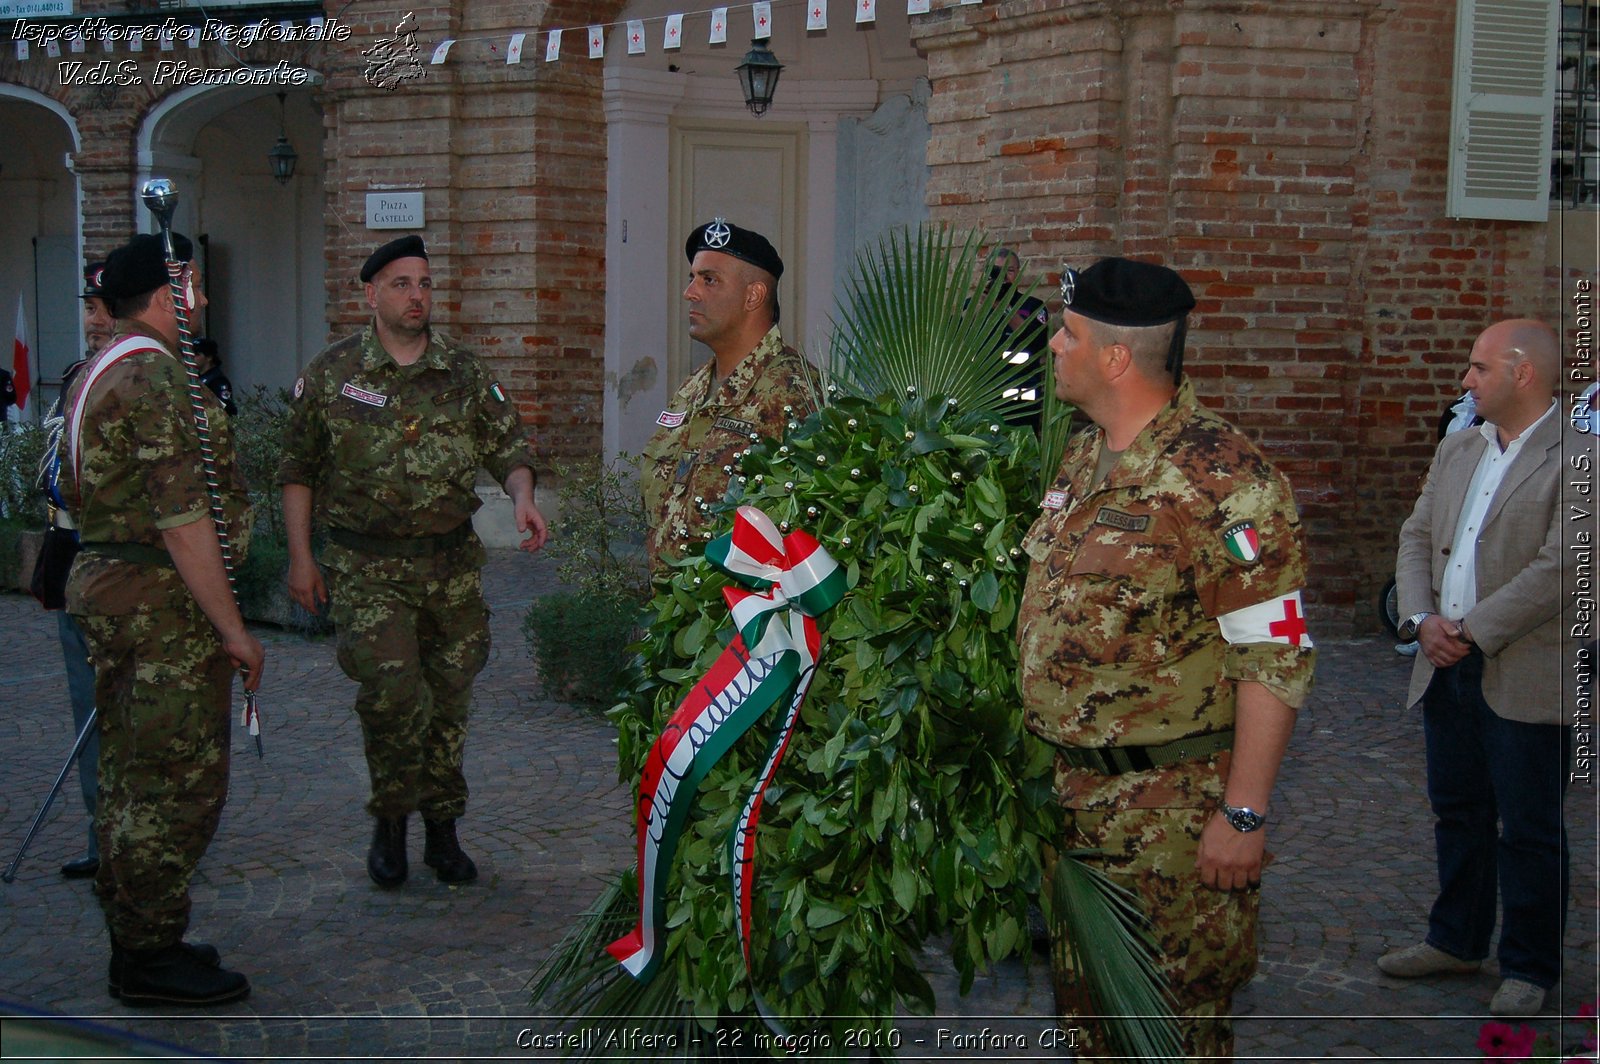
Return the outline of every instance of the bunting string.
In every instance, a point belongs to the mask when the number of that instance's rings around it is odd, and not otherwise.
[[[658,39],[660,51],[675,51],[682,47],[685,20],[706,18],[706,44],[726,44],[732,21],[730,12],[749,12],[749,35],[754,41],[771,38],[772,10],[805,6],[807,32],[827,31],[830,0],[761,0],[752,4],[709,7],[644,18],[577,26],[508,29],[489,34],[441,39],[433,48],[428,65],[444,65],[457,44],[483,44],[508,65],[520,64],[530,46],[536,49],[542,33],[545,62],[558,62],[563,56],[563,41],[582,34],[584,53],[590,59],[604,59],[607,38],[622,29],[628,55],[648,55],[651,39]],[[119,42],[125,52],[140,53],[149,45],[169,53],[179,44],[194,50],[202,44],[202,35],[168,17],[164,22],[141,26],[115,25],[112,32],[86,36],[19,38],[14,41],[16,59],[22,63],[32,58],[35,44],[43,40],[45,57],[59,59],[63,53],[82,54],[91,39],[107,55],[117,51]],[[348,28],[316,15],[302,24],[293,20],[242,24],[259,32],[259,39],[314,41],[348,38]],[[852,25],[868,25],[876,23],[878,0],[842,0],[849,5]],[[907,15],[927,14],[931,9],[931,0],[905,0]],[[984,0],[954,0],[954,6],[980,5]],[[232,23],[221,27],[224,33],[238,27]],[[332,35],[335,29],[344,31],[342,38]]]

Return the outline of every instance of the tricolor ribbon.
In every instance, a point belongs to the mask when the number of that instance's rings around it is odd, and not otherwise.
[[[731,835],[732,877],[736,915],[747,972],[751,967],[750,920],[756,830],[765,791],[781,762],[815,671],[821,640],[815,618],[839,602],[847,587],[844,572],[812,536],[798,529],[783,537],[768,516],[756,507],[742,506],[737,509],[733,531],[707,545],[705,558],[751,589],[730,587],[723,590],[738,633],[680,704],[649,751],[640,783],[638,811],[639,920],[632,931],[606,948],[628,972],[641,981],[649,981],[659,966],[665,933],[665,893],[672,860],[699,785],[719,759],[770,707],[787,701],[787,713]]]

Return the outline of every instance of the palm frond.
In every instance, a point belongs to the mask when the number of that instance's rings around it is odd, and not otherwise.
[[[885,394],[940,396],[954,400],[961,409],[997,412],[1012,420],[1035,413],[1038,404],[1007,397],[1006,392],[1024,385],[1033,367],[1009,363],[1000,352],[1019,293],[1009,285],[974,285],[982,236],[974,231],[959,241],[948,228],[924,227],[916,231],[896,230],[860,253],[837,308],[828,371],[831,388],[855,397],[874,399]]]
[[[1054,356],[1047,350],[1044,355],[1045,365],[1042,425],[1040,435],[1040,464],[1041,496],[1050,489],[1057,475],[1068,440],[1073,430],[1073,422],[1076,411],[1074,405],[1056,398]]]
[[[1181,1060],[1182,1052],[1164,976],[1154,961],[1156,949],[1150,939],[1147,922],[1136,897],[1080,857],[1087,855],[1077,851],[1061,855],[1055,863],[1049,900],[1051,921],[1065,939],[1073,971],[1078,974],[1115,1054],[1146,1061]]]

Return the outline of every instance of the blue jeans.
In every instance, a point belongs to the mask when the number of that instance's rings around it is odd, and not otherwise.
[[[1557,983],[1562,969],[1561,948],[1569,891],[1568,854],[1561,806],[1568,778],[1568,734],[1565,727],[1509,721],[1493,713],[1482,694],[1483,656],[1475,650],[1456,665],[1437,670],[1422,700],[1427,754],[1428,795],[1436,817],[1435,834],[1440,891],[1431,911],[1427,943],[1464,960],[1486,959],[1497,913],[1497,886],[1504,912],[1498,955],[1502,978],[1516,978],[1547,989]]]
[[[74,723],[74,737],[80,733],[95,705],[95,673],[82,631],[72,617],[63,609],[56,612]],[[78,760],[78,775],[84,806],[89,818],[86,856],[98,858],[99,850],[94,821],[97,807],[98,790],[99,735],[98,727],[85,743]]]

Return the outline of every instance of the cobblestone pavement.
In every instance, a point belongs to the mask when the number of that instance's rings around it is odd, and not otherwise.
[[[537,1059],[538,1052],[517,1046],[518,1031],[551,1027],[529,1013],[527,984],[534,967],[596,893],[598,879],[630,859],[629,793],[615,778],[612,739],[603,719],[539,698],[519,623],[530,601],[554,584],[549,562],[496,551],[486,577],[494,612],[495,651],[478,687],[466,768],[474,793],[461,835],[482,876],[468,887],[446,888],[420,866],[420,827],[412,823],[412,879],[395,893],[375,889],[364,872],[366,776],[349,684],[334,661],[331,643],[267,630],[265,761],[236,736],[231,797],[219,832],[195,879],[192,939],[211,942],[253,981],[249,1000],[201,1015],[124,1008],[105,994],[106,943],[100,914],[84,882],[61,879],[58,865],[80,853],[83,814],[71,779],[12,885],[0,886],[0,1001],[231,1059]],[[1301,718],[1273,805],[1260,973],[1237,1000],[1239,1059],[1470,1059],[1497,980],[1490,965],[1479,975],[1419,983],[1384,978],[1373,967],[1379,953],[1420,937],[1434,884],[1419,718],[1400,705],[1409,663],[1375,640],[1323,641],[1316,694]],[[24,595],[0,595],[0,744],[6,755],[0,794],[0,860],[9,862],[70,745],[70,723],[54,622]],[[960,998],[945,956],[934,947],[925,958],[944,1015],[906,1022],[901,1059],[992,1060],[1056,1056],[1041,1036],[1055,1025],[1043,967],[1009,964]],[[1574,878],[1565,981],[1537,1024],[1546,1031],[1596,997],[1596,793],[1580,783],[1568,795]],[[27,1052],[13,1023],[0,1056]]]

